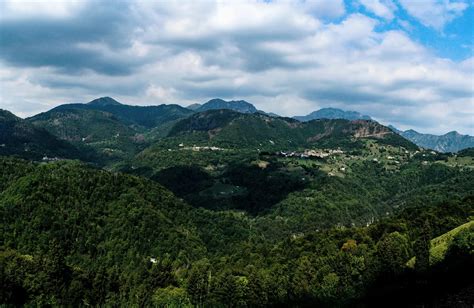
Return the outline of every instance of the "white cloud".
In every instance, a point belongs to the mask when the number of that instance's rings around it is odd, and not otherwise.
[[[2,0],[0,4],[0,9],[2,12],[0,15],[0,19],[16,19],[20,18],[25,19],[37,17],[44,18],[67,18],[71,16],[87,4],[87,0],[77,1],[51,0],[46,1],[36,0]]]
[[[361,4],[366,7],[366,9],[378,16],[385,19],[391,21],[394,17],[394,12],[397,8],[395,4],[390,0],[360,0]]]
[[[357,13],[345,16],[344,10],[333,8],[323,14],[322,2],[290,1],[265,2],[248,0],[240,2],[187,1],[162,2],[138,1],[122,7],[125,12],[111,12],[107,20],[122,23],[124,19],[117,19],[113,14],[125,14],[128,24],[117,33],[117,27],[104,28],[99,14],[93,20],[101,34],[89,38],[79,21],[82,13],[72,19],[73,27],[59,23],[56,30],[70,29],[60,37],[71,37],[67,44],[72,47],[61,52],[67,55],[85,51],[96,56],[92,60],[79,54],[75,63],[54,61],[55,42],[50,40],[40,57],[31,65],[27,60],[34,56],[39,37],[30,40],[24,37],[20,49],[13,49],[9,58],[0,53],[0,108],[6,108],[23,116],[33,114],[65,102],[86,102],[96,97],[108,95],[130,104],[145,104],[178,103],[184,105],[217,97],[228,99],[247,99],[261,109],[286,116],[301,115],[322,107],[331,106],[358,111],[372,116],[386,124],[394,124],[402,128],[412,127],[423,132],[442,133],[454,129],[474,135],[474,129],[468,115],[474,114],[473,63],[472,58],[459,63],[437,57],[402,31],[381,31],[377,29],[382,21]],[[374,14],[388,20],[392,16],[386,11],[374,8]],[[322,15],[344,17],[341,21],[329,21],[322,19]],[[95,63],[107,63],[105,70],[94,70]],[[28,53],[25,61],[13,61],[23,53]],[[41,20],[34,20],[30,27],[42,27]],[[124,74],[108,73],[116,68]],[[391,8],[388,1],[381,1],[387,8]],[[120,38],[119,44],[114,39],[118,34]],[[21,24],[21,32],[27,26]]]
[[[424,25],[440,31],[443,30],[444,26],[462,14],[465,9],[467,9],[468,5],[465,1],[441,0],[426,0],[422,1],[414,0],[399,0],[401,5],[405,8],[408,13],[420,21]]]
[[[301,5],[305,10],[316,16],[320,18],[337,18],[343,16],[345,13],[345,6],[343,0],[333,0],[329,1],[325,0],[303,0],[299,1],[297,0],[296,3],[297,5]]]

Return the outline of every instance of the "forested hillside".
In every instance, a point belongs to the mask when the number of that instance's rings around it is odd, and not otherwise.
[[[54,109],[48,112],[39,114],[26,120],[36,127],[44,129],[53,135],[72,144],[85,152],[89,153],[90,159],[103,164],[109,163],[129,157],[134,155],[147,146],[147,143],[144,136],[145,129],[135,125],[132,125],[119,119],[111,113],[97,110],[82,109],[73,107],[69,108],[64,108]]]
[[[473,261],[469,249],[464,246],[472,231],[460,232],[447,250],[446,260],[435,268],[410,269],[405,263],[414,255],[423,260],[423,240],[428,241],[470,220],[474,214],[473,183],[473,171],[463,172],[437,163],[418,172],[412,165],[391,178],[372,168],[359,176],[342,178],[316,175],[311,185],[290,194],[270,211],[256,215],[233,210],[217,211],[190,206],[156,183],[137,177],[101,171],[77,162],[61,162],[41,164],[5,158],[0,161],[1,185],[0,203],[4,229],[0,260],[2,264],[2,302],[16,304],[64,305],[80,303],[93,305],[112,304],[140,305],[217,306],[221,303],[238,303],[251,306],[300,304],[304,306],[318,304],[326,305],[364,303],[385,303],[388,299],[400,303],[450,300],[450,294],[469,285],[470,272],[464,271]],[[387,219],[375,212],[391,208],[394,213]],[[258,170],[247,169],[248,176],[260,177]],[[432,298],[431,288],[439,289],[439,299]],[[456,275],[456,283],[447,285],[445,279]],[[254,204],[258,195],[242,204]],[[403,193],[391,197],[392,189]],[[374,182],[363,183],[369,177]],[[269,196],[264,190],[258,193]]]
[[[183,118],[193,113],[194,112],[178,105],[164,105],[164,104],[156,106],[135,106],[122,104],[109,97],[104,97],[92,101],[86,104],[69,104],[61,105],[51,110],[55,111],[67,109],[74,109],[97,110],[110,113],[125,123],[132,125],[136,125],[148,128],[155,127],[170,121]]]
[[[443,307],[472,302],[474,256],[472,248],[474,205],[474,157],[469,149],[456,154],[443,154],[421,149],[374,121],[318,120],[303,123],[292,119],[223,110],[210,110],[148,128],[99,108],[124,108],[120,103],[105,98],[77,108],[67,105],[22,121],[5,111],[2,119],[4,144],[17,146],[15,152],[1,152],[0,163],[0,210],[3,230],[0,243],[1,305],[76,306],[242,307],[387,306],[435,305]],[[61,150],[61,145],[79,155],[44,159],[43,155]]]
[[[68,143],[63,141],[41,128],[37,128],[24,120],[17,117],[8,111],[0,109],[0,155],[14,155],[20,157],[39,160],[46,156],[53,158],[79,158],[82,156],[78,149]]]
[[[331,120],[325,119],[312,121],[304,123],[289,118],[273,117],[261,114],[245,114],[227,110],[212,110],[191,115],[175,124],[169,133],[169,137],[176,137],[184,142],[202,143],[206,142],[210,145],[245,148],[251,147],[263,149],[294,149],[312,145],[331,147],[343,147],[347,149],[361,146],[357,139],[364,138],[372,138],[388,144],[405,146],[410,149],[415,149],[415,145],[394,133],[388,128],[373,121],[367,120],[356,120],[352,121],[341,119]]]

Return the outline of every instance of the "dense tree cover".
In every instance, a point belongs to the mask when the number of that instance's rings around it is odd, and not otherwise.
[[[44,129],[36,127],[26,121],[19,118],[5,110],[0,109],[0,155],[10,155],[29,159],[40,160],[45,156],[67,158],[85,158],[84,153],[81,153],[78,149],[67,142],[61,140]]]
[[[146,130],[138,125],[132,126],[119,119],[112,114],[104,111],[72,108],[68,109],[64,107],[59,109],[54,109],[27,119],[27,121],[37,127],[42,128],[61,139],[69,142],[83,151],[89,154],[90,161],[94,161],[98,163],[105,164],[130,157],[136,154],[148,145],[142,133]]]
[[[465,157],[474,157],[474,149],[472,146],[471,148],[467,148],[462,150],[457,153],[458,156]]]
[[[222,111],[208,111],[180,121],[181,110],[171,107],[161,127],[139,107],[132,109],[107,99],[86,105],[66,105],[36,118],[37,125],[45,127],[62,138],[96,151],[86,157],[96,164],[92,166],[78,161],[65,161],[36,163],[7,157],[0,158],[0,214],[2,218],[2,232],[0,240],[0,304],[65,306],[76,305],[200,307],[316,306],[391,305],[454,303],[460,300],[474,302],[471,294],[473,269],[472,227],[449,237],[445,254],[435,263],[430,248],[431,240],[474,219],[474,174],[470,152],[465,151],[457,156],[423,151],[373,121],[324,120],[302,123],[289,119]],[[309,148],[345,150],[321,158],[283,157],[275,152]],[[23,121],[22,125],[32,131],[52,135]],[[3,122],[18,123],[22,120],[6,115]],[[415,260],[415,267],[408,266],[409,260]]]
[[[69,104],[61,105],[51,110],[52,111],[59,111],[75,109],[90,110],[96,110],[106,112],[112,114],[125,123],[131,125],[136,125],[148,128],[152,128],[168,122],[183,118],[195,112],[178,105],[164,105],[166,104],[155,106],[134,106],[121,104],[109,97],[104,97],[92,101],[87,104]]]
[[[178,137],[183,140],[203,143],[211,145],[229,148],[254,148],[275,150],[288,149],[295,149],[312,145],[316,145],[320,147],[352,149],[360,148],[362,144],[356,139],[361,138],[372,138],[382,143],[397,146],[402,146],[408,149],[417,149],[415,145],[377,122],[365,120],[351,121],[340,119],[321,119],[303,123],[290,118],[272,117],[261,114],[244,114],[229,110],[211,110],[192,115],[178,122],[169,132],[169,137]]]
[[[436,164],[422,167],[418,164],[407,165],[396,173],[389,173],[377,164],[361,162],[358,171],[347,177],[331,177],[310,167],[293,169],[277,161],[263,169],[251,163],[226,169],[222,174],[234,184],[256,183],[255,196],[272,193],[255,182],[271,182],[278,173],[284,180],[300,172],[311,179],[311,186],[298,188],[289,194],[275,182],[286,197],[271,196],[273,205],[265,211],[250,215],[240,210],[213,210],[190,206],[156,183],[139,177],[95,169],[78,162],[62,162],[38,164],[3,157],[0,162],[0,204],[3,229],[0,254],[1,284],[0,301],[5,304],[68,305],[203,306],[289,306],[386,304],[452,302],[455,294],[465,300],[473,300],[465,290],[471,282],[473,258],[472,247],[472,229],[461,232],[454,237],[441,264],[411,270],[405,265],[409,259],[426,251],[423,241],[442,234],[470,220],[474,215],[474,195],[472,191],[472,173]],[[214,174],[193,169],[163,169],[160,181],[170,180],[177,194],[190,195],[212,183]],[[193,186],[190,181],[177,186],[173,175],[183,176],[187,171],[197,184]],[[374,218],[366,228],[366,220],[357,220],[366,205]],[[282,175],[283,169],[297,173]],[[386,209],[393,213],[384,218]],[[262,197],[254,202],[265,202]]]
[[[22,133],[21,139],[14,139],[15,134],[10,130],[5,131],[5,148],[0,142],[0,153],[7,155],[21,153],[22,157],[40,159],[45,155],[63,158],[79,158],[109,169],[119,170],[137,162],[143,163],[147,166],[156,165],[156,156],[161,156],[163,149],[172,149],[181,143],[188,147],[197,146],[212,146],[231,151],[254,151],[301,150],[309,146],[327,148],[339,147],[348,150],[362,149],[364,145],[363,139],[372,139],[378,143],[396,146],[402,146],[407,149],[416,149],[415,145],[396,134],[386,127],[373,121],[317,120],[304,123],[289,118],[273,117],[258,113],[244,114],[229,110],[211,110],[199,113],[174,105],[165,105],[144,107],[123,105],[110,98],[102,98],[87,104],[72,104],[62,105],[21,122],[31,128]],[[181,157],[182,164],[187,164],[189,159]],[[0,117],[0,123],[11,123]],[[215,156],[227,155],[219,151]]]

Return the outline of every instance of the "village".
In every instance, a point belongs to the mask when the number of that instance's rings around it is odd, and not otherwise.
[[[344,151],[343,151],[339,149],[319,150],[310,149],[306,149],[302,152],[297,152],[293,151],[289,152],[281,151],[276,152],[275,155],[278,156],[288,158],[293,157],[305,159],[323,159],[328,157],[332,155],[340,154],[344,154]]]

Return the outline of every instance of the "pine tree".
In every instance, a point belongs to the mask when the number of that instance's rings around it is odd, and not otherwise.
[[[431,233],[431,229],[428,220],[425,220],[421,233],[415,242],[414,248],[415,252],[416,261],[415,265],[415,269],[419,272],[425,272],[429,267],[430,263]]]

